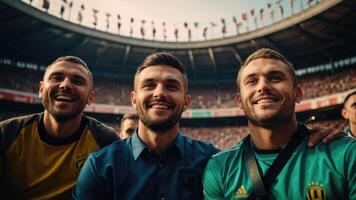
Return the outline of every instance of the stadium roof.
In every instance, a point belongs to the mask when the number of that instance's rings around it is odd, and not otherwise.
[[[180,58],[186,67],[190,80],[194,82],[202,82],[217,83],[225,80],[230,81],[235,78],[236,73],[242,61],[251,53],[257,49],[267,47],[277,50],[287,57],[298,69],[356,56],[356,49],[354,45],[356,41],[356,1],[346,0],[325,0],[306,10],[268,26],[251,32],[220,39],[192,42],[168,42],[145,40],[117,35],[78,25],[47,14],[20,1],[8,0],[0,0],[0,57],[41,64],[48,64],[58,56],[67,55],[75,55],[84,59],[96,73],[108,73],[130,78],[138,65],[142,62],[145,57],[151,53],[159,51],[168,51]]]

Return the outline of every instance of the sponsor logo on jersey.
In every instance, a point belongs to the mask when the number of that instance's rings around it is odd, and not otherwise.
[[[327,195],[325,190],[323,184],[319,183],[316,181],[312,181],[308,183],[307,194],[307,199],[310,200],[325,200],[327,199]]]
[[[246,192],[244,185],[243,187],[243,185],[237,189],[235,193],[235,198],[238,199],[247,198],[248,196],[247,190]]]

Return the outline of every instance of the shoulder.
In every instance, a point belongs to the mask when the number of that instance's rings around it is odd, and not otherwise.
[[[240,142],[235,146],[231,147],[217,153],[212,156],[211,160],[215,160],[219,162],[223,161],[227,161],[233,158],[242,153],[241,142]]]
[[[107,146],[103,148],[98,151],[91,153],[88,158],[88,165],[95,166],[94,168],[98,171],[103,172],[114,171],[118,173],[127,170],[128,167],[133,158],[131,149],[129,143],[130,142],[126,139],[124,140],[119,140],[110,145]]]
[[[346,137],[343,137],[334,141],[329,144],[325,145],[326,144],[318,144],[317,147],[320,148],[327,148],[333,151],[336,151],[341,152],[346,150],[346,151],[350,149],[355,149],[356,147],[356,140],[348,136],[344,136]]]
[[[117,140],[118,140],[118,138],[115,133],[115,130],[111,127],[110,127],[95,119],[87,116],[83,116],[88,120],[88,129],[89,129],[91,133],[97,141],[99,145],[101,148],[106,146],[112,143]]]
[[[342,148],[345,152],[352,152],[354,155],[354,153],[356,150],[356,140],[348,136],[347,136],[345,137],[344,137],[331,143],[329,148],[332,149],[336,149],[333,151],[337,151],[342,152]]]
[[[84,116],[88,121],[88,125],[89,129],[99,133],[102,134],[102,133],[107,134],[115,134],[115,130],[113,128],[106,125],[94,118],[88,116]]]
[[[1,121],[0,124],[0,129],[1,131],[6,130],[12,130],[19,129],[33,122],[38,120],[39,118],[43,113],[37,113],[33,114],[16,117],[10,118],[6,120]]]
[[[27,115],[16,117],[11,118],[0,122],[0,147],[1,147],[0,151],[5,151],[12,143],[17,137],[20,131],[25,127],[32,124],[34,122],[38,121],[38,120],[43,113],[34,113],[36,114]]]
[[[127,139],[123,140],[118,140],[113,143],[109,145],[104,147],[98,151],[91,153],[91,157],[95,160],[96,160],[100,163],[102,161],[111,161],[114,159],[120,160],[120,159],[125,157],[129,157],[131,149],[129,146],[129,140]]]
[[[210,142],[197,140],[181,135],[182,138],[186,147],[190,149],[187,150],[190,151],[197,153],[204,153],[209,155],[210,156],[220,151],[220,150],[211,143]]]

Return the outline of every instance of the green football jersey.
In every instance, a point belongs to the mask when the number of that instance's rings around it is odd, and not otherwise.
[[[335,141],[328,145],[320,144],[313,148],[307,147],[308,136],[297,148],[271,186],[270,191],[270,199],[293,199],[297,200],[306,199],[310,200],[343,199],[356,199],[356,141],[349,138],[345,138]],[[236,147],[222,151],[212,157],[208,163],[204,175],[203,180],[205,199],[209,200],[212,199],[216,200],[221,199],[234,200],[245,199],[253,192],[253,188],[248,169],[245,157],[242,152],[242,143],[240,142]],[[254,149],[254,152],[258,165],[264,175],[280,152],[273,151],[263,151]]]

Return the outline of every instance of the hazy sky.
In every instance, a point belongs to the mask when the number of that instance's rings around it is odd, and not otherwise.
[[[249,20],[243,22],[240,29],[240,33],[253,30],[269,24],[270,23],[267,11],[267,4],[270,3],[275,11],[275,18],[279,20],[280,16],[277,6],[278,0],[65,0],[69,2],[73,1],[73,7],[69,9],[68,4],[64,4],[62,0],[49,0],[51,5],[49,11],[50,14],[59,16],[59,12],[61,5],[66,5],[66,10],[62,18],[78,24],[78,13],[81,9],[81,5],[85,5],[85,9],[81,11],[83,15],[82,25],[93,27],[93,8],[99,11],[97,15],[98,21],[97,29],[106,31],[106,14],[110,14],[110,26],[107,31],[113,33],[117,33],[117,22],[119,21],[122,25],[119,34],[129,36],[131,27],[130,19],[134,17],[134,23],[132,24],[134,37],[141,37],[140,28],[143,26],[146,32],[145,39],[152,39],[152,29],[154,26],[157,30],[156,39],[163,40],[163,28],[162,23],[165,22],[167,31],[168,41],[175,41],[174,30],[179,28],[179,33],[180,41],[187,40],[188,32],[183,23],[188,21],[189,27],[192,31],[192,40],[203,40],[202,31],[206,26],[208,29],[208,39],[217,38],[222,38],[222,26],[221,19],[225,18],[227,32],[225,36],[235,35],[237,31],[232,19],[234,17],[241,21],[241,13],[247,13]],[[262,7],[264,10],[264,22],[257,25],[252,18],[250,12],[253,8],[255,11],[255,16],[258,22],[259,11]],[[291,12],[288,2],[292,0],[281,0],[284,10],[284,17],[289,16]],[[308,0],[293,0],[294,2],[296,11],[300,10],[300,3]],[[41,7],[43,0],[34,0],[32,4],[37,7]],[[198,27],[193,26],[194,22],[199,22]],[[22,0],[27,3],[30,0]],[[120,14],[120,20],[116,17]],[[142,20],[146,23],[142,26]],[[212,23],[217,25],[212,27]],[[154,20],[154,25],[151,24]]]
[[[241,12],[248,11],[252,8],[258,8],[266,5],[268,1],[264,0],[101,0],[100,5],[96,5],[99,0],[81,0],[89,6],[113,12],[119,12],[126,16],[134,15],[135,16],[139,16],[145,19],[159,21],[165,20],[175,24],[184,21],[192,21],[209,22],[213,20],[218,20],[222,17],[231,17]]]

